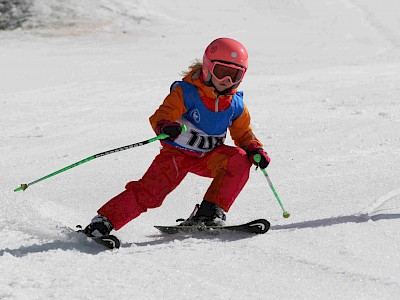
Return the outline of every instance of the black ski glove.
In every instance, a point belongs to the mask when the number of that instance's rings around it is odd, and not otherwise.
[[[169,136],[168,140],[173,141],[179,136],[182,131],[182,127],[180,123],[176,122],[173,122],[165,120],[162,120],[157,123],[156,130],[157,135],[158,135],[162,133],[168,134]]]

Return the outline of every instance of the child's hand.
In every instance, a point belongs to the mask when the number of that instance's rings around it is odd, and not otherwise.
[[[257,143],[252,143],[247,147],[246,151],[251,161],[254,165],[258,166],[263,169],[267,168],[270,162],[270,158],[266,152],[265,152],[262,147],[261,149]],[[255,162],[254,160],[254,156],[255,154],[259,154],[261,155],[261,159],[259,163]]]
[[[164,133],[169,135],[169,136],[168,140],[173,141],[179,136],[182,131],[182,127],[181,124],[177,122],[173,122],[165,120],[162,120],[157,123],[156,130],[157,135]]]

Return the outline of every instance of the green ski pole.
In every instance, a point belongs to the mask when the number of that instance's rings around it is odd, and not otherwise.
[[[290,214],[288,211],[286,211],[272,183],[272,182],[269,177],[268,174],[265,169],[260,168],[263,173],[265,176],[271,189],[283,212],[283,217],[285,218],[289,218]],[[259,163],[261,160],[261,155],[259,154],[255,154],[253,158],[256,163]]]
[[[61,169],[45,176],[27,184],[21,184],[21,186],[15,189],[14,188],[14,192],[27,190],[26,189],[30,186],[37,183],[47,179],[61,173],[73,168],[90,161],[100,157],[108,155],[114,153],[126,150],[151,143],[155,141],[164,139],[170,136],[164,133],[153,138],[140,142],[121,147],[103,152],[93,155],[77,162]],[[186,126],[182,124],[182,132],[186,131]]]

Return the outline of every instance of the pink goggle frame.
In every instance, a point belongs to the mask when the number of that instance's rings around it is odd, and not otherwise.
[[[233,84],[239,83],[243,78],[245,74],[246,70],[245,68],[237,66],[237,65],[225,63],[218,61],[213,61],[211,65],[211,73],[218,82],[221,82],[227,79],[229,79],[230,83]]]

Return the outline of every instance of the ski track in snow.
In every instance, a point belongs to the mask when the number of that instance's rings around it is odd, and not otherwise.
[[[349,0],[334,2],[308,1],[231,1],[229,7],[221,2],[184,3],[174,0],[149,2],[142,0],[127,2],[119,0],[61,1],[35,1],[33,16],[23,24],[22,30],[0,32],[0,229],[0,264],[4,273],[0,278],[0,299],[325,299],[395,299],[400,294],[400,187],[398,167],[400,163],[400,42],[399,3],[394,0],[374,1]],[[67,228],[87,224],[101,205],[121,191],[128,181],[140,178],[158,151],[159,145],[151,144],[97,159],[36,184],[23,192],[14,193],[13,189],[94,154],[154,137],[148,119],[169,91],[169,86],[195,58],[201,58],[204,47],[218,36],[230,36],[243,42],[250,52],[250,67],[242,84],[254,131],[272,158],[268,173],[291,218],[285,219],[261,171],[252,169],[249,181],[228,214],[229,225],[266,217],[272,225],[268,234],[255,236],[237,233],[218,235],[161,235],[152,225],[173,225],[175,219],[188,215],[201,199],[211,180],[188,175],[179,187],[168,196],[162,207],[147,212],[115,233],[122,241],[121,249],[109,251],[82,236],[69,232]]]
[[[367,215],[370,215],[378,211],[379,208],[392,199],[400,196],[400,189],[396,189],[383,196],[379,198],[373,203],[370,206],[367,210]],[[372,215],[371,219],[373,217]]]

